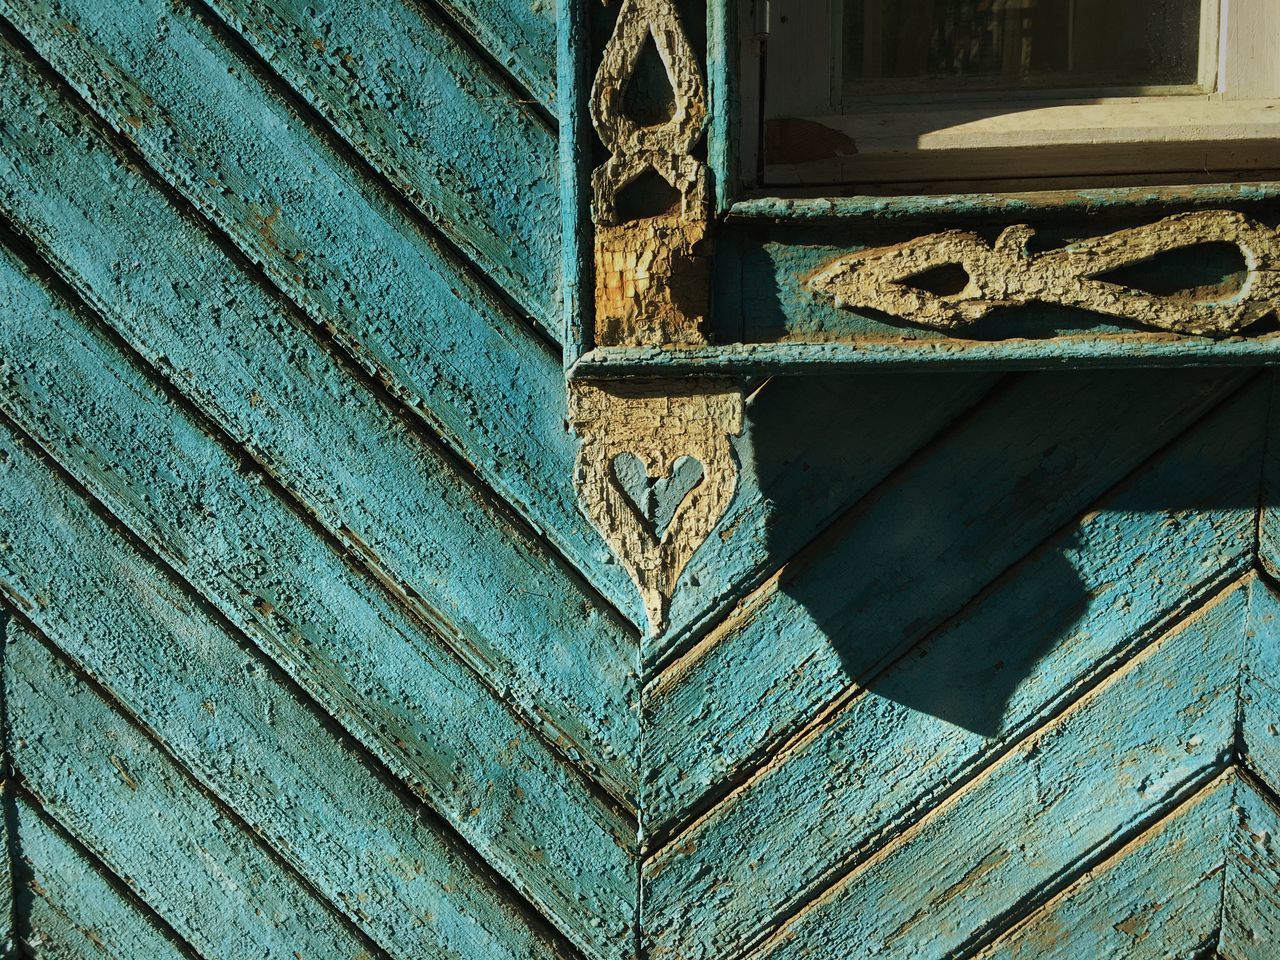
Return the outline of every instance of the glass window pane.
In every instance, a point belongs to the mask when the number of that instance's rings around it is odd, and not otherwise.
[[[846,91],[852,94],[900,91],[980,89],[1118,87],[1196,84],[1198,78],[1202,0],[844,0],[844,75]]]

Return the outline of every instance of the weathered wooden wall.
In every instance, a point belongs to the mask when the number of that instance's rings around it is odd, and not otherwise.
[[[5,835],[0,918],[20,954],[42,957],[352,958],[777,960],[802,957],[1274,957],[1280,930],[1277,788],[1280,784],[1280,514],[1271,375],[1245,369],[780,379],[754,386],[739,450],[744,478],[720,530],[691,562],[662,637],[642,641],[643,609],[628,579],[574,504],[561,360],[553,8],[549,0],[0,0],[0,594],[4,624]]]

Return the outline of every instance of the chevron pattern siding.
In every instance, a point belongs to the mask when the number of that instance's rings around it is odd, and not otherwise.
[[[33,957],[539,960],[893,958],[1275,957],[1280,935],[1280,462],[1273,443],[1273,376],[1253,370],[934,374],[776,380],[754,385],[739,449],[744,479],[721,527],[690,564],[663,637],[643,639],[640,598],[574,502],[560,342],[553,6],[507,0],[0,0],[0,558],[5,764],[0,903],[12,955]]]

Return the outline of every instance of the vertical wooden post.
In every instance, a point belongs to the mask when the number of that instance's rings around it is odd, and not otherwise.
[[[612,34],[602,50],[589,99],[592,124],[609,157],[591,173],[591,208],[594,284],[593,343],[602,346],[682,347],[706,345],[710,338],[711,205],[708,168],[698,154],[708,115],[702,59],[691,45],[674,0],[622,0]],[[619,384],[570,381],[571,425],[582,440],[576,472],[580,504],[627,569],[645,603],[651,634],[665,630],[669,600],[682,570],[722,516],[735,490],[738,469],[729,438],[742,430],[743,392],[733,380],[692,379]],[[641,123],[627,112],[626,97],[645,46],[654,43],[672,93],[671,116],[661,123]],[[662,210],[626,198],[656,176],[675,198]],[[685,461],[696,461],[701,470],[693,482],[684,484],[674,475]],[[639,463],[643,476],[629,478],[619,465],[629,456]]]

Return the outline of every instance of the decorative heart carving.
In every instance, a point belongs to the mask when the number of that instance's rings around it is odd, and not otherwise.
[[[653,637],[665,631],[672,592],[695,551],[705,542],[729,506],[737,486],[738,466],[732,439],[742,431],[745,405],[741,386],[736,381],[701,378],[674,380],[604,383],[570,380],[570,421],[581,442],[575,465],[575,481],[582,510],[599,530],[640,591]]]
[[[695,488],[702,483],[705,475],[704,465],[696,458],[682,455],[672,465],[670,472],[665,476],[650,476],[641,459],[633,454],[624,452],[617,455],[611,463],[615,481],[654,540],[660,543],[681,505]]]

